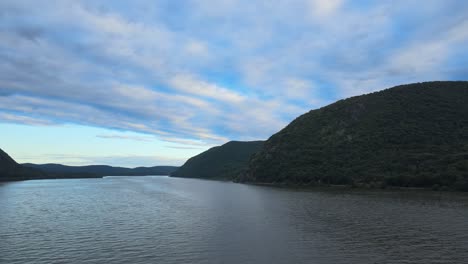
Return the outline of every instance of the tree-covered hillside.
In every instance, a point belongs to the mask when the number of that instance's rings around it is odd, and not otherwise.
[[[468,82],[430,82],[398,86],[390,89],[339,101],[323,108],[311,111],[299,117],[282,130],[266,141],[261,151],[254,155],[249,163],[248,170],[240,180],[248,182],[308,184],[346,184],[383,186],[387,185],[413,187],[447,186],[455,189],[468,190]]]
[[[232,141],[220,146],[214,147],[198,155],[191,158],[180,168],[171,174],[171,176],[178,177],[198,178],[215,179],[232,180],[245,170],[248,161],[253,153],[257,152],[261,147],[264,141],[252,141],[248,142]]]
[[[20,165],[5,152],[0,149],[0,181],[22,180],[26,179],[41,178],[46,174],[39,170],[25,167]]]

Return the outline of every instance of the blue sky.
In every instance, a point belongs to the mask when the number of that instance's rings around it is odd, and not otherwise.
[[[128,166],[170,164],[180,165],[188,158],[213,146],[232,140],[266,139],[300,114],[346,97],[370,92],[405,83],[438,80],[467,80],[468,73],[468,1],[458,0],[353,1],[349,0],[294,0],[282,1],[218,0],[154,1],[146,0],[124,1],[80,1],[2,0],[0,7],[0,147],[20,162],[79,164],[106,164]]]

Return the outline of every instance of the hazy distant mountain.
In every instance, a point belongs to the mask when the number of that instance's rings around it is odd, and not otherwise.
[[[171,166],[138,167],[134,168],[115,167],[104,165],[74,166],[69,166],[58,164],[33,164],[27,163],[22,166],[39,169],[43,171],[52,176],[81,175],[86,175],[91,176],[93,175],[97,177],[106,176],[134,176],[157,175],[168,175],[177,169],[179,167]]]
[[[241,180],[248,182],[308,184],[326,183],[337,184],[413,186],[417,187],[442,186],[468,190],[468,82],[431,82],[398,86],[390,89],[365,95],[353,97],[307,113],[297,118],[285,128],[268,139],[261,150],[253,156],[248,169]]]
[[[104,176],[133,176],[156,175],[169,175],[179,167],[172,166],[162,166],[129,168],[115,167],[103,165],[79,166],[68,166],[57,164],[42,164],[42,165],[26,163],[21,165],[17,163],[6,153],[0,149],[0,181],[9,181],[35,179],[62,178],[98,178]]]
[[[0,181],[13,180],[31,179],[36,178],[41,178],[45,176],[45,174],[39,170],[22,166],[17,163],[7,153],[0,149]]]
[[[191,158],[180,168],[171,174],[171,176],[178,177],[198,178],[215,179],[223,179],[230,180],[234,178],[245,169],[248,161],[252,155],[254,153],[260,149],[263,144],[263,141],[252,141],[248,142],[232,141],[220,146],[214,147],[198,155]]]

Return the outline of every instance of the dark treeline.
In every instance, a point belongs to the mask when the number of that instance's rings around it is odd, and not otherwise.
[[[105,165],[72,166],[68,166],[59,164],[33,164],[27,163],[25,164],[21,164],[25,167],[29,167],[32,168],[39,169],[44,172],[51,176],[62,177],[71,177],[75,175],[78,177],[82,175],[90,177],[115,176],[135,176],[158,175],[169,175],[179,167],[172,166],[165,166],[143,167],[132,168],[116,167]]]
[[[447,188],[468,191],[468,82],[431,82],[399,86],[382,91],[343,100],[317,110],[313,110],[299,117],[282,130],[266,141],[263,148],[251,158],[247,173],[237,180],[249,182],[306,184],[342,184],[383,187],[390,186]]]
[[[76,166],[69,166],[58,164],[32,164],[28,163],[24,164],[19,164],[0,148],[0,181],[12,181],[38,179],[71,178],[100,178],[104,176],[134,176],[157,175],[169,175],[179,167],[172,166],[165,166],[143,167],[131,168],[115,167],[104,165]]]
[[[173,173],[170,175],[176,177],[203,178],[209,179],[231,180],[240,174],[244,173],[251,155],[262,147],[264,141],[252,141],[248,142],[232,141],[220,146],[214,147],[200,154],[189,159],[186,163]]]

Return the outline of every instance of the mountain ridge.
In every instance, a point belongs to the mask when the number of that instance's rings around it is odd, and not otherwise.
[[[231,180],[238,176],[245,168],[250,157],[254,152],[259,150],[263,143],[263,141],[230,141],[222,145],[214,147],[187,160],[186,163],[170,175],[173,177],[201,178],[208,179],[212,179]]]
[[[51,175],[83,174],[99,176],[136,176],[159,175],[168,175],[172,172],[179,167],[173,166],[163,166],[141,167],[130,168],[122,167],[118,167],[106,165],[97,165],[75,166],[71,166],[59,164],[52,163],[44,164],[38,164],[26,163],[22,166],[39,169]]]
[[[25,167],[19,164],[10,156],[4,151],[0,148],[0,181],[21,180],[33,178],[40,178],[45,176],[45,173],[39,170],[32,168]]]
[[[134,167],[136,168],[115,167],[107,165],[70,166],[52,163],[46,164],[35,164],[29,163],[19,164],[10,156],[0,148],[0,181],[13,181],[39,179],[52,179],[61,178],[65,179],[70,178],[100,178],[104,176],[136,176],[159,175],[168,175],[179,167],[173,166]]]
[[[261,150],[252,156],[246,171],[238,180],[242,182],[262,183],[321,184],[336,184],[416,187],[447,186],[457,189],[468,190],[468,106],[468,82],[430,82],[402,85],[376,92],[344,99],[316,110],[312,110],[298,117],[285,127],[266,141]]]

